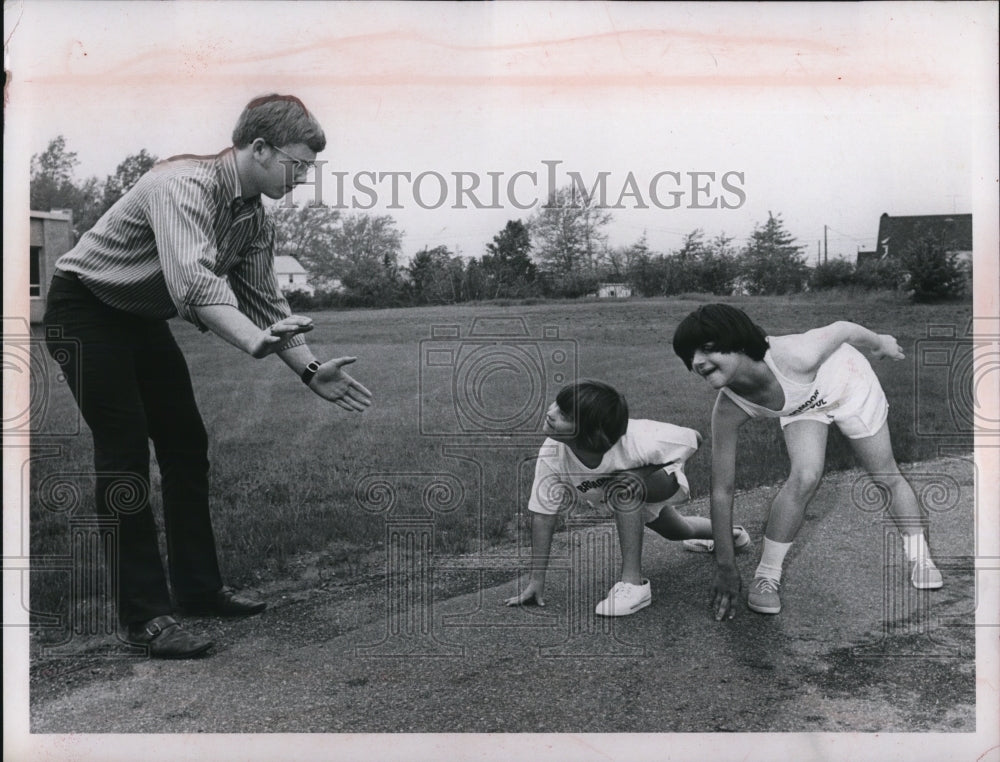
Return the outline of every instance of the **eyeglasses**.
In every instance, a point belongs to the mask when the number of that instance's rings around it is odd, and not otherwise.
[[[284,156],[292,162],[295,174],[306,174],[315,167],[314,162],[301,159],[289,154],[273,144],[268,144],[271,148]]]

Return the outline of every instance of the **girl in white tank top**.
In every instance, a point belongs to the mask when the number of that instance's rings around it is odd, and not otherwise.
[[[925,512],[896,464],[886,423],[888,407],[883,390],[861,348],[875,357],[903,360],[904,356],[893,336],[879,335],[854,323],[838,322],[800,334],[770,337],[741,310],[725,304],[705,305],[686,317],[674,332],[674,350],[687,366],[719,391],[712,415],[713,446],[711,512],[717,566],[712,594],[716,619],[733,618],[742,583],[734,561],[731,537],[738,430],[751,417],[780,417],[791,466],[789,477],[773,501],[768,514],[762,556],[747,598],[749,608],[759,613],[776,614],[782,609],[778,594],[784,558],[803,521],[805,509],[816,493],[825,463],[827,426],[834,422],[848,438],[861,465],[890,495],[887,507],[899,529],[910,566],[910,582],[919,589],[937,589],[944,583],[931,557],[924,534],[926,523]],[[772,401],[774,409],[760,403]]]

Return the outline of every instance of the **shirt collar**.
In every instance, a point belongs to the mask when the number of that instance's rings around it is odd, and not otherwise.
[[[246,200],[242,198],[242,189],[237,169],[235,153],[234,148],[228,148],[220,153],[217,157],[217,169],[220,183],[226,198],[232,207],[237,208],[247,205],[255,205],[260,204],[260,197]]]

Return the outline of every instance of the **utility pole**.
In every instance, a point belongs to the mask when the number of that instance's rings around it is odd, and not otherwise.
[[[827,234],[828,226],[824,223],[824,232],[823,261],[826,265],[828,261],[828,257]]]

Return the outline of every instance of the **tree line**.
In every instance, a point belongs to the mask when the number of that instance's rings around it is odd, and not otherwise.
[[[612,213],[571,186],[556,190],[527,220],[509,220],[478,256],[464,257],[442,245],[422,248],[403,263],[403,233],[391,215],[348,213],[322,205],[278,205],[270,210],[276,233],[275,254],[295,257],[307,271],[315,293],[291,292],[288,299],[296,310],[354,306],[402,306],[534,298],[573,298],[594,294],[602,282],[627,284],[637,296],[666,296],[691,293],[725,296],[735,294],[763,295],[840,288],[907,290],[916,301],[962,296],[971,276],[945,242],[928,233],[897,257],[859,264],[840,259],[809,268],[804,247],[788,232],[780,214],[768,213],[741,247],[723,233],[710,238],[699,228],[687,234],[676,251],[652,252],[644,234],[630,246],[610,247],[607,232]],[[35,210],[72,209],[75,237],[84,234],[158,159],[144,150],[125,157],[112,176],[77,181],[74,174],[79,161],[60,135],[31,160],[31,208]]]
[[[143,149],[124,158],[113,175],[108,175],[103,181],[94,176],[78,182],[75,172],[80,163],[76,153],[68,150],[65,138],[61,135],[51,141],[44,152],[32,156],[30,167],[30,209],[36,211],[70,210],[72,214],[74,241],[90,229],[104,213],[156,163],[157,157]]]
[[[605,230],[613,218],[608,210],[582,202],[569,187],[558,191],[526,221],[510,219],[485,247],[481,256],[462,257],[444,245],[422,248],[404,265],[400,265],[403,235],[390,215],[348,214],[323,206],[277,208],[274,213],[277,235],[276,253],[292,255],[304,265],[317,289],[315,295],[293,295],[290,300],[300,309],[342,306],[404,306],[534,298],[573,298],[595,294],[602,283],[625,283],[635,295],[651,297],[695,293],[716,295],[779,295],[833,289],[905,291],[917,302],[962,296],[971,282],[971,273],[946,241],[929,232],[896,257],[860,263],[837,259],[809,268],[804,249],[786,229],[780,214],[769,213],[767,220],[756,225],[744,246],[736,246],[732,237],[721,234],[709,239],[701,228],[688,233],[677,250],[664,253],[652,252],[644,235],[627,247],[609,247]]]

